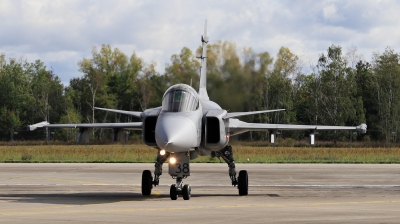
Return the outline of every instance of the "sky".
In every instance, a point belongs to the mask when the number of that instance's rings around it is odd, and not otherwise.
[[[148,63],[156,63],[158,71],[163,74],[166,64],[170,63],[171,55],[178,54],[183,47],[188,47],[194,51],[201,44],[200,37],[203,33],[204,21],[207,20],[208,27],[207,32],[211,44],[219,40],[235,42],[239,47],[251,47],[256,52],[269,52],[274,58],[282,46],[288,47],[292,52],[299,56],[306,66],[316,64],[319,55],[327,50],[332,44],[341,46],[344,51],[355,47],[365,60],[370,61],[374,52],[382,52],[388,47],[400,52],[400,1],[370,0],[324,0],[315,1],[301,0],[296,1],[282,0],[238,1],[217,0],[188,1],[180,0],[157,1],[99,0],[42,0],[38,1],[18,0],[0,0],[0,53],[6,54],[6,58],[24,58],[31,62],[39,59],[45,63],[48,69],[52,69],[61,79],[64,85],[68,85],[70,79],[83,76],[78,70],[77,62],[85,58],[90,58],[93,46],[99,47],[103,44],[110,44],[112,48],[118,48],[129,56],[134,52]]]

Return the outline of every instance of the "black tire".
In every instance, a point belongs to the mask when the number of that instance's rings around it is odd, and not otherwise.
[[[151,171],[147,170],[144,170],[142,174],[142,179],[141,188],[142,194],[143,196],[147,196],[151,195],[152,185],[152,176]]]
[[[239,195],[243,196],[244,195],[248,195],[248,174],[246,170],[241,170],[239,173],[238,179],[238,183]]]
[[[170,196],[171,200],[177,200],[178,196],[178,194],[176,186],[173,184],[172,184],[170,188]]]
[[[182,195],[184,200],[189,200],[191,196],[191,189],[190,185],[186,185],[188,184],[184,185],[184,186],[182,190]]]

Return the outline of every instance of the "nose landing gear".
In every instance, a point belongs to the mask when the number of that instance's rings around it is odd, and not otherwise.
[[[178,196],[179,195],[183,196],[184,201],[185,200],[189,200],[191,196],[191,189],[190,185],[186,184],[184,186],[182,180],[182,178],[177,178],[176,181],[177,182],[176,184],[172,184],[170,188],[170,196],[171,200],[177,200]],[[183,186],[182,188],[182,184]]]
[[[171,153],[170,157],[169,166],[169,174],[170,174],[172,178],[176,179],[176,184],[171,185],[170,192],[170,196],[171,200],[175,200],[179,197],[177,196],[181,194],[184,200],[189,200],[191,196],[191,189],[190,185],[183,185],[183,179],[187,178],[190,174],[189,152],[185,152],[183,153]]]

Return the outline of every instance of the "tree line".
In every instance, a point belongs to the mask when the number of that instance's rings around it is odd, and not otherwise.
[[[368,123],[368,134],[357,138],[389,141],[394,140],[398,134],[400,119],[400,55],[390,48],[386,48],[383,53],[375,53],[370,61],[364,60],[354,46],[345,52],[340,46],[332,45],[324,52],[319,55],[318,61],[307,69],[299,57],[286,47],[281,47],[274,59],[268,52],[256,52],[251,48],[242,48],[231,42],[219,41],[214,44],[209,44],[207,55],[207,87],[210,98],[223,108],[231,112],[273,109],[286,109],[286,111],[242,117],[249,122],[336,125],[347,125],[356,126],[362,123]],[[109,45],[93,48],[91,58],[84,58],[78,62],[79,70],[83,76],[71,79],[68,86],[63,86],[60,79],[52,69],[48,69],[40,59],[30,64],[26,59],[7,59],[5,54],[0,55],[0,131],[0,139],[5,140],[12,139],[16,131],[25,129],[26,125],[46,120],[53,123],[129,122],[138,120],[129,116],[95,110],[94,107],[113,108],[123,110],[140,111],[161,105],[163,94],[168,87],[177,83],[191,84],[197,90],[199,83],[199,62],[195,55],[200,54],[201,47],[193,51],[184,46],[179,54],[173,54],[163,73],[159,73],[155,68],[156,64],[147,62],[134,53],[127,55]],[[326,132],[320,134],[319,138],[335,139],[348,137],[348,132]],[[62,139],[75,138],[76,130],[58,130],[55,138]],[[245,139],[266,140],[266,132],[252,132],[241,137]],[[301,131],[285,132],[285,137],[302,138],[307,134]],[[99,139],[109,138],[103,129],[93,130],[93,135]]]

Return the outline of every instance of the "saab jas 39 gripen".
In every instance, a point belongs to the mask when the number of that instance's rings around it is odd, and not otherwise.
[[[268,110],[247,112],[236,112],[230,113],[223,109],[216,103],[210,100],[207,92],[206,85],[207,44],[209,40],[206,31],[206,23],[203,35],[201,37],[202,47],[200,70],[200,82],[198,91],[186,84],[177,84],[170,87],[163,96],[161,107],[148,109],[143,112],[126,111],[102,108],[96,109],[128,115],[141,118],[143,122],[115,123],[73,124],[50,124],[46,121],[28,126],[28,130],[34,130],[39,127],[58,128],[79,128],[78,141],[88,143],[90,130],[94,128],[105,128],[114,129],[114,140],[118,140],[129,130],[142,130],[142,137],[145,144],[154,147],[158,150],[155,164],[154,175],[148,170],[144,170],[142,174],[141,191],[144,196],[150,195],[153,187],[159,185],[163,165],[168,159],[169,167],[168,171],[172,178],[176,179],[176,183],[170,186],[170,198],[175,201],[180,194],[185,200],[191,199],[191,186],[183,183],[183,179],[189,177],[191,172],[189,161],[199,156],[208,156],[212,155],[223,159],[228,165],[231,184],[238,188],[239,195],[248,195],[248,174],[246,170],[241,170],[237,175],[234,157],[234,150],[228,145],[230,137],[249,131],[270,131],[270,142],[274,143],[277,131],[286,130],[310,130],[310,143],[314,145],[314,137],[317,130],[357,130],[366,134],[367,124],[354,127],[348,126],[324,126],[281,124],[249,123],[241,121],[236,117],[256,114],[280,111],[285,109]]]

